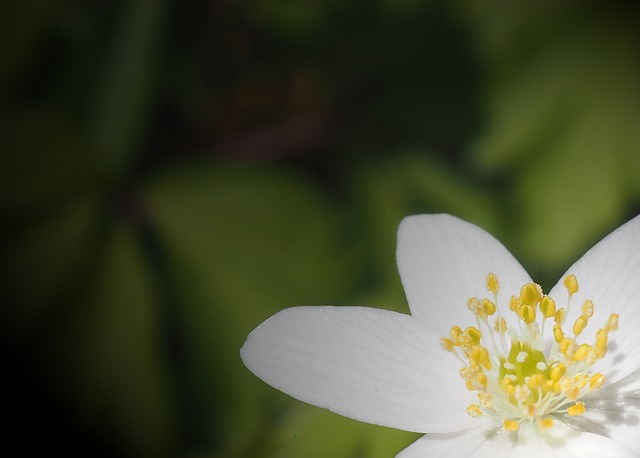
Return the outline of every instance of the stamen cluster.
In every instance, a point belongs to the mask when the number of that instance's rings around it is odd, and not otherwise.
[[[578,343],[578,339],[594,314],[594,304],[590,299],[583,302],[580,315],[571,326],[572,337],[565,333],[565,323],[572,297],[578,290],[578,281],[574,275],[568,275],[563,282],[568,294],[567,308],[556,308],[556,303],[551,297],[544,295],[540,286],[533,283],[523,285],[518,296],[511,296],[508,309],[517,316],[517,328],[507,329],[507,322],[500,314],[497,297],[500,285],[496,274],[489,273],[486,283],[488,291],[492,293],[494,299],[471,297],[466,305],[476,318],[477,326],[470,326],[463,330],[458,326],[452,326],[448,336],[441,339],[442,347],[457,356],[463,365],[460,374],[469,391],[477,391],[478,402],[469,406],[466,410],[471,417],[486,415],[502,419],[505,430],[518,430],[523,421],[535,422],[542,431],[553,427],[555,414],[582,415],[586,409],[585,404],[580,400],[584,395],[601,387],[604,382],[604,374],[591,372],[591,366],[606,355],[609,333],[618,329],[618,314],[611,314],[605,326],[596,332],[594,344]],[[553,323],[551,344],[546,346],[543,337],[546,322]]]

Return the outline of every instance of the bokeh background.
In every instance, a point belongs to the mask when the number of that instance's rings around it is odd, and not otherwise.
[[[408,312],[395,264],[395,231],[403,215],[446,211],[478,224],[500,238],[547,291],[570,263],[601,237],[640,212],[640,11],[636,2],[558,1],[314,0],[22,0],[0,5],[0,180],[2,299],[1,327],[5,421],[2,447],[28,457],[59,450],[70,456],[217,458],[290,457],[387,458],[415,439],[416,435],[354,422],[292,400],[255,379],[240,362],[239,350],[247,334],[264,319],[284,307],[305,304],[362,304]]]

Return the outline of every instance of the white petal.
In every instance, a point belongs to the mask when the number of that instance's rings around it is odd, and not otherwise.
[[[400,224],[398,236],[397,263],[412,315],[442,335],[447,335],[452,324],[464,327],[475,323],[475,318],[468,310],[466,304],[470,297],[492,298],[492,294],[485,288],[488,273],[495,273],[500,280],[499,306],[505,318],[511,319],[513,313],[507,313],[510,295],[519,295],[521,286],[531,281],[529,275],[500,242],[481,228],[446,214],[432,215],[418,215],[405,218]]]
[[[540,434],[534,426],[524,423],[518,433],[507,432],[499,425],[479,427],[457,433],[445,434],[427,434],[399,454],[396,458],[496,458],[500,457],[519,458],[629,458],[638,456],[634,450],[624,447],[612,440],[598,435],[574,430],[563,424],[557,424],[552,432]]]
[[[567,271],[550,293],[556,300],[562,299],[566,302],[567,293],[562,283],[566,274],[575,274],[578,280],[579,290],[571,300],[571,310],[566,322],[571,326],[576,317],[580,314],[581,305],[586,298],[592,300],[595,305],[595,313],[589,321],[589,327],[583,332],[583,336],[589,336],[592,341],[598,328],[603,327],[612,311],[619,314],[619,329],[609,335],[609,353],[595,368],[602,371],[610,381],[619,380],[640,367],[640,217],[636,217],[610,234],[591,249]]]
[[[252,372],[267,383],[295,398],[361,421],[417,432],[450,432],[472,424],[474,420],[466,414],[466,407],[476,399],[465,387],[459,375],[460,366],[454,356],[441,349],[436,337],[427,331],[423,324],[410,316],[389,311],[362,307],[296,307],[281,311],[264,322],[250,334],[241,351],[242,360]]]
[[[586,411],[583,415],[576,417],[568,417],[564,420],[575,429],[585,431],[611,439],[629,450],[629,456],[640,456],[640,368],[633,373],[621,380],[605,386],[584,399]]]

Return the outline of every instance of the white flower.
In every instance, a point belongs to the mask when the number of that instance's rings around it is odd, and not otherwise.
[[[412,316],[366,307],[299,307],[283,310],[261,324],[249,336],[240,353],[246,366],[262,380],[295,398],[357,420],[427,434],[399,454],[400,458],[447,457],[548,457],[563,458],[640,457],[640,216],[620,227],[584,255],[546,296],[505,248],[484,230],[448,215],[420,215],[406,218],[399,227],[397,260]]]

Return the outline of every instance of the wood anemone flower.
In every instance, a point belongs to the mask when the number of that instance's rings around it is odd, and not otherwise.
[[[562,458],[640,457],[640,216],[630,221],[605,238],[577,261],[547,295],[505,248],[484,230],[454,217],[442,214],[405,217],[399,228],[397,262],[412,315],[364,307],[307,306],[285,309],[265,321],[249,335],[240,353],[245,365],[260,379],[295,398],[357,420],[426,434],[399,454],[400,458],[468,457],[481,458],[509,457]]]

